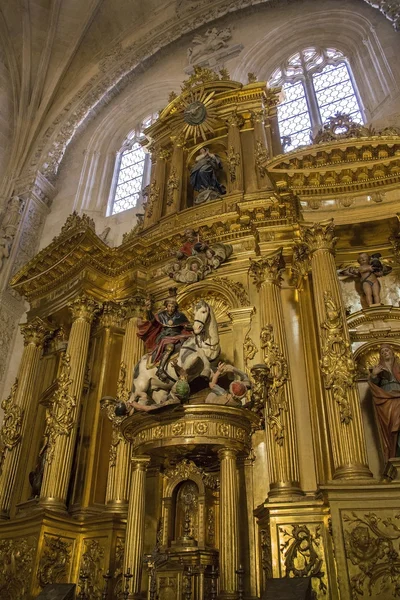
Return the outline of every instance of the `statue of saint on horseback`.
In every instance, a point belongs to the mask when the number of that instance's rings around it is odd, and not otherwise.
[[[144,410],[167,404],[179,402],[186,399],[189,394],[189,382],[200,376],[209,379],[212,372],[210,362],[218,358],[220,351],[218,329],[214,313],[209,304],[202,300],[195,305],[193,326],[190,324],[186,315],[180,311],[176,298],[176,288],[170,288],[168,297],[164,303],[165,309],[153,315],[149,301],[146,307],[146,319],[138,322],[138,337],[144,341],[147,352],[135,367],[133,385],[128,407]]]

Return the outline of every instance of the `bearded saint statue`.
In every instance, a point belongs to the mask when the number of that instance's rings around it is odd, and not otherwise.
[[[400,427],[400,361],[395,355],[392,347],[386,343],[380,346],[380,358],[379,362],[371,371],[370,377],[368,382],[372,392],[381,440],[383,447],[383,452],[386,460],[400,455],[400,441],[399,437]]]

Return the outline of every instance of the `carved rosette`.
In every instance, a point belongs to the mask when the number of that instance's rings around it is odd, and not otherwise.
[[[17,378],[11,388],[10,395],[2,401],[1,406],[4,412],[4,417],[2,426],[0,432],[0,439],[2,447],[0,462],[0,466],[2,466],[5,456],[6,450],[10,451],[21,441],[22,431],[23,411],[20,406],[17,405],[15,401],[18,385],[18,380]]]
[[[42,588],[49,584],[63,582],[68,579],[70,565],[72,553],[73,542],[69,539],[45,534],[44,539],[44,549],[40,561],[37,574],[39,584]]]
[[[285,434],[285,427],[282,421],[282,412],[288,412],[288,406],[284,391],[284,387],[288,380],[288,364],[279,347],[275,342],[272,325],[268,324],[262,328],[260,336],[261,342],[261,347],[264,352],[264,361],[268,369],[269,375],[269,384],[267,400],[267,412],[266,416],[267,422],[274,435],[275,442],[279,445],[283,445]]]
[[[260,289],[263,283],[271,283],[280,286],[282,279],[281,274],[285,267],[282,251],[284,250],[281,248],[277,251],[269,256],[265,256],[259,259],[250,259],[250,273],[258,290]]]
[[[349,424],[353,417],[351,407],[348,396],[348,390],[354,386],[356,379],[356,366],[352,355],[350,343],[346,339],[344,332],[342,313],[333,299],[331,292],[325,290],[324,295],[324,299],[326,318],[321,327],[323,332],[322,353],[322,358],[320,362],[321,369],[324,379],[325,388],[332,390],[333,396],[339,407],[340,415],[340,419],[342,423]]]
[[[79,320],[83,320],[89,323],[93,321],[94,316],[100,311],[101,305],[92,298],[86,295],[87,294],[83,294],[72,301],[67,305],[72,315],[73,321]]]
[[[327,250],[334,254],[335,248],[338,238],[334,236],[334,226],[333,219],[327,220],[307,226],[305,225],[300,225],[300,239],[311,255],[318,250]]]
[[[42,347],[49,333],[48,329],[43,321],[39,318],[35,317],[32,321],[26,324],[20,325],[20,329],[24,339],[24,345],[26,346],[32,344],[37,347]]]
[[[56,383],[57,385],[53,398],[47,411],[45,436],[47,440],[46,462],[50,464],[53,459],[55,446],[57,438],[62,435],[69,436],[73,428],[76,403],[76,398],[70,395],[69,390],[72,383],[70,376],[71,369],[70,362],[70,356],[66,353],[62,358],[60,373]]]

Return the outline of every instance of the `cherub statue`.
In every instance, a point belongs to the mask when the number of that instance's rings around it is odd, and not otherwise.
[[[361,285],[361,292],[365,299],[367,306],[373,306],[381,304],[380,290],[381,286],[378,278],[386,275],[390,273],[392,269],[391,267],[382,263],[380,259],[382,254],[378,253],[370,255],[365,252],[359,254],[358,259],[359,267],[350,266],[339,271],[339,274],[356,279]]]

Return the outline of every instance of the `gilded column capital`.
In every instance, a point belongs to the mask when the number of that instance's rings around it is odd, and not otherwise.
[[[169,159],[171,155],[171,153],[169,149],[162,149],[164,148],[157,150],[157,158],[164,161]]]
[[[142,316],[145,309],[145,301],[146,299],[144,295],[136,295],[124,301],[123,305],[126,311],[125,319],[129,320],[133,318],[137,318]]]
[[[91,323],[94,317],[99,311],[101,309],[101,305],[92,298],[86,295],[87,294],[83,294],[68,303],[68,307],[71,312],[73,321],[75,321],[79,319]]]
[[[220,461],[224,460],[225,459],[236,459],[238,452],[237,450],[230,448],[222,448],[218,450],[218,456]]]
[[[244,121],[243,117],[236,112],[232,112],[228,117],[226,120],[226,124],[227,123],[229,127],[235,127],[239,128],[243,125]]]
[[[49,330],[45,323],[39,317],[35,317],[33,320],[25,324],[20,325],[20,329],[22,334],[24,338],[24,345],[26,346],[32,344],[38,347],[42,347],[46,339],[49,334]]]
[[[127,308],[124,304],[111,301],[108,301],[103,303],[103,304],[99,320],[100,320],[100,326],[108,328],[113,327],[117,327],[126,318],[127,312]]]
[[[329,219],[318,223],[308,224],[300,224],[300,236],[301,242],[307,246],[308,250],[311,254],[319,250],[327,250],[333,254],[335,250],[336,243],[338,238],[334,236],[334,230],[335,228],[333,219]]]
[[[132,467],[134,471],[146,471],[150,463],[151,459],[149,456],[132,456],[131,460],[132,464]]]
[[[183,148],[186,142],[185,137],[183,132],[179,133],[181,134],[175,136],[171,136],[170,139],[174,147]]]
[[[253,124],[258,123],[264,123],[265,119],[265,109],[261,108],[263,109],[256,110],[251,112],[251,117]]]
[[[283,248],[280,248],[279,250],[267,256],[256,259],[250,259],[250,273],[252,276],[258,290],[260,289],[263,283],[270,283],[279,286],[282,280],[281,273],[285,268],[285,264],[283,256]]]

